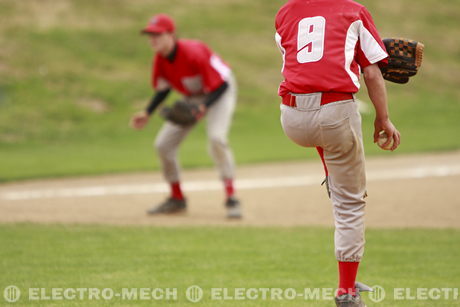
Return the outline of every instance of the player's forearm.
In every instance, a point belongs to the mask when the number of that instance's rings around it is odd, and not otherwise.
[[[227,89],[228,87],[228,83],[226,82],[225,81],[222,85],[212,92],[208,94],[208,95],[204,103],[206,106],[208,108],[218,100],[224,93]]]
[[[369,97],[373,104],[376,111],[376,118],[382,120],[386,120],[389,116],[387,100],[387,93],[385,83],[377,63],[369,66],[364,69],[364,78],[365,82],[368,92]]]
[[[156,92],[152,98],[149,104],[146,109],[147,114],[150,115],[154,112],[157,107],[164,101],[170,92],[170,89],[166,89],[166,90]]]

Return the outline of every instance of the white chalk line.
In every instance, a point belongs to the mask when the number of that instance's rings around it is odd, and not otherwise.
[[[167,193],[170,189],[166,183],[156,183],[154,184],[138,184],[97,186],[70,188],[48,189],[25,190],[5,192],[0,195],[0,199],[12,201],[19,200],[62,198],[93,197],[115,195],[133,195]],[[442,177],[460,175],[460,165],[440,165],[436,166],[431,166],[371,171],[367,173],[367,181],[373,181],[399,179],[412,179],[417,178]],[[323,175],[315,172],[315,174],[303,176],[285,176],[266,178],[238,179],[235,184],[237,189],[241,190],[248,189],[261,189],[320,185]],[[188,192],[191,191],[212,191],[222,189],[222,182],[215,180],[213,181],[197,181],[187,182],[183,184],[183,189]]]

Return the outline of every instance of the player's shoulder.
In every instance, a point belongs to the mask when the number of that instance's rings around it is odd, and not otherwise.
[[[349,9],[349,11],[353,17],[354,15],[356,19],[368,18],[371,15],[366,7],[366,6],[356,1],[350,0],[342,0],[346,2],[347,2],[347,6]]]
[[[356,1],[350,0],[341,0],[344,2],[349,6],[360,10],[361,9],[365,7],[364,5]]]
[[[295,4],[295,2],[298,0],[289,0],[283,5],[281,7],[278,11],[275,17],[275,19],[277,22],[287,14]]]
[[[343,18],[352,22],[362,18],[363,14],[367,14],[367,10],[365,6],[357,1],[351,0],[323,0],[326,1],[330,1],[330,6],[328,6],[329,12],[333,12],[332,15],[339,15]]]
[[[198,59],[205,58],[210,56],[212,52],[210,48],[203,42],[199,40],[191,39],[182,39],[178,41],[180,51],[183,55],[193,61]]]
[[[325,0],[331,2],[329,9],[332,9],[337,12],[341,12],[342,15],[350,17],[357,17],[361,14],[362,10],[366,10],[365,6],[362,4],[356,1],[352,0],[336,0],[338,1],[330,0]]]

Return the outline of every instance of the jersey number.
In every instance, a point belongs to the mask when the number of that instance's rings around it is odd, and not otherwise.
[[[299,23],[298,26],[297,53],[297,61],[300,63],[306,63],[319,61],[323,57],[324,45],[325,28],[326,22],[325,18],[321,16],[316,16],[302,19]]]

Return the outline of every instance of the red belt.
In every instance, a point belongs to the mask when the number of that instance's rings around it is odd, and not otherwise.
[[[354,98],[352,93],[336,92],[322,92],[321,99],[321,103],[319,104],[323,105],[334,102],[338,101],[347,100],[351,100]],[[296,107],[296,96],[288,94],[282,97],[282,104],[292,107]]]

